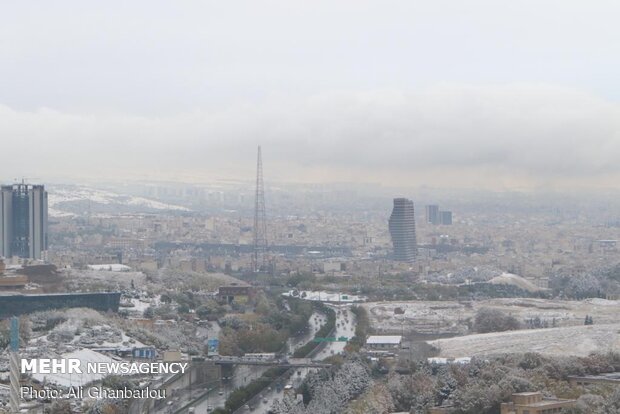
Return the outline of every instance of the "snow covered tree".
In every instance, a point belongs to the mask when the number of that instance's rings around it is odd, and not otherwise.
[[[293,395],[289,394],[285,394],[282,400],[276,400],[271,407],[270,412],[274,414],[303,414],[307,413],[306,409],[302,402],[297,401]]]

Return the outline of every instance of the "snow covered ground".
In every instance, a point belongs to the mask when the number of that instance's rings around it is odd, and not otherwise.
[[[135,306],[130,309],[130,310],[142,315],[147,308],[151,306],[156,306],[159,304],[159,300],[157,298],[147,299],[139,299],[133,298],[129,301]]]
[[[606,352],[619,349],[620,345],[620,323],[599,325],[562,327],[558,328],[537,329],[470,335],[459,337],[430,341],[429,344],[440,350],[439,357],[455,358],[465,356],[485,356],[503,353],[514,353],[535,352],[548,355],[559,356],[569,355],[578,356],[586,356],[593,352]]]
[[[188,211],[186,207],[159,202],[155,200],[139,197],[124,195],[108,191],[84,187],[66,186],[50,186],[48,189],[48,199],[49,215],[58,217],[75,215],[75,209],[68,208],[71,204],[83,202],[88,202],[101,205],[119,205],[132,206],[138,209],[153,210],[159,210]]]
[[[135,286],[144,286],[147,282],[146,276],[143,272],[137,271],[124,271],[120,272],[88,269],[84,270],[80,269],[71,269],[63,271],[63,274],[67,280],[81,284],[92,283],[98,281],[104,282],[111,285],[116,285],[127,288],[131,286],[131,282],[133,281]]]
[[[397,302],[370,302],[362,305],[368,310],[372,327],[380,333],[410,331],[427,334],[469,334],[468,323],[472,322],[478,310],[485,307],[504,312],[514,316],[524,324],[530,319],[538,317],[550,326],[562,327],[583,325],[586,315],[592,316],[595,324],[606,324],[618,322],[617,315],[620,308],[620,301],[610,301],[602,299],[589,299],[581,301],[569,301],[523,298],[508,298],[479,301],[419,301]]]
[[[110,324],[106,317],[91,309],[76,308],[63,311],[53,311],[54,316],[62,316],[66,319],[44,334],[33,334],[27,345],[20,350],[21,357],[25,359],[48,358],[79,358],[83,366],[89,362],[113,362],[112,358],[96,350],[100,348],[125,348],[144,347],[142,343],[128,336],[120,329]],[[84,385],[92,381],[101,379],[104,375],[84,373],[80,374],[32,374],[37,380],[50,382],[61,386]],[[8,370],[8,356],[4,351],[0,356],[0,371]],[[48,315],[41,313],[36,319],[42,318],[43,323]],[[39,320],[36,325],[40,325]]]
[[[33,378],[42,382],[51,383],[67,387],[74,386],[81,386],[104,378],[108,374],[102,373],[89,373],[85,368],[81,374],[58,373],[50,374],[42,374],[38,373],[32,374]],[[82,366],[85,366],[90,363],[110,363],[115,361],[111,358],[98,352],[87,349],[80,349],[75,351],[63,354],[62,354],[61,358],[66,359],[79,359]]]
[[[522,289],[527,291],[534,292],[540,291],[544,289],[538,287],[528,280],[518,275],[513,274],[504,272],[504,273],[489,280],[490,284],[506,284],[516,286]]]

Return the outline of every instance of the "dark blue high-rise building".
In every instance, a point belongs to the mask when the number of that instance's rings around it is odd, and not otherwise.
[[[47,234],[48,216],[47,193],[42,185],[32,185],[21,183],[22,184],[7,185],[0,187],[0,256],[9,257],[16,256],[21,258],[44,259],[47,248]]]

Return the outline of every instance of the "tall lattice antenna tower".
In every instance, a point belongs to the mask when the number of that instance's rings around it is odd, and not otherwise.
[[[256,272],[266,269],[267,265],[267,239],[266,218],[264,192],[263,174],[261,148],[258,145],[257,166],[256,186],[255,193],[255,207],[254,216],[253,241],[252,271]]]

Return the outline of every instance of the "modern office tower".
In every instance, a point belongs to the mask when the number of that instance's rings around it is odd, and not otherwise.
[[[14,256],[39,260],[44,258],[47,250],[47,238],[48,210],[47,193],[42,185],[31,185],[23,183],[3,186],[0,189],[0,256],[9,257]]]
[[[439,206],[437,205],[428,205],[425,207],[426,217],[426,222],[429,223],[434,224],[438,224],[439,222]]]
[[[414,262],[417,252],[417,247],[414,212],[414,205],[412,201],[405,198],[395,198],[393,201],[393,210],[389,220],[389,228],[394,250],[394,260],[406,262],[410,263]]]
[[[439,211],[439,223],[443,225],[451,225],[452,223],[452,212],[450,211]]]
[[[435,225],[439,224],[446,225],[452,225],[452,211],[439,211],[439,205],[428,205],[425,207],[426,215],[426,222]]]

